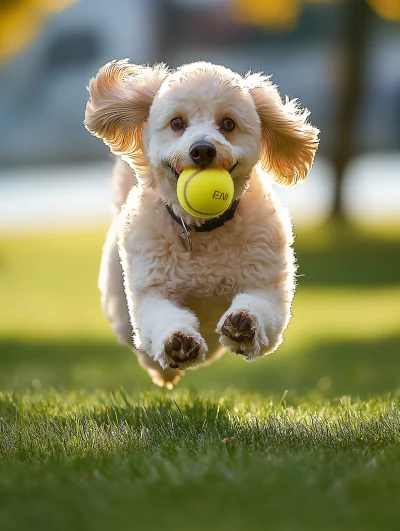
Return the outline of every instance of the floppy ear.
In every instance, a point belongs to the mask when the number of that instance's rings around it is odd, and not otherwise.
[[[87,130],[96,136],[103,139],[115,154],[133,157],[137,152],[141,153],[141,139],[143,126],[148,116],[152,102],[159,89],[161,84],[168,74],[168,68],[162,64],[153,67],[136,65],[131,64],[126,60],[112,61],[102,67],[95,78],[91,79],[88,89],[91,96],[87,104],[84,123]]]
[[[253,99],[261,121],[262,138],[261,153],[261,164],[264,170],[269,171],[273,174],[276,183],[286,185],[293,185],[305,179],[311,167],[318,144],[318,136],[319,130],[306,121],[310,113],[307,109],[301,109],[297,100],[287,100],[283,103],[276,86],[271,83],[269,77],[259,74],[251,74],[245,78],[245,85],[248,89]]]

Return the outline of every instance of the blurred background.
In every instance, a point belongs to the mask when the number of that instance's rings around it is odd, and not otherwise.
[[[151,384],[128,349],[118,346],[100,312],[96,281],[103,240],[110,216],[108,179],[113,160],[104,144],[88,134],[82,125],[89,79],[110,59],[129,57],[133,63],[165,62],[172,66],[200,59],[220,63],[242,74],[250,70],[271,73],[283,96],[298,97],[311,111],[311,121],[321,129],[321,141],[314,167],[305,183],[292,189],[276,190],[294,218],[299,265],[299,286],[285,343],[276,355],[249,366],[229,354],[208,369],[187,373],[182,385],[217,390],[229,386],[260,392],[320,393],[337,396],[343,393],[365,394],[392,390],[400,384],[400,311],[398,275],[400,252],[400,0],[115,0],[111,3],[92,0],[1,0],[0,11],[0,390],[26,386],[106,387],[149,388]]]

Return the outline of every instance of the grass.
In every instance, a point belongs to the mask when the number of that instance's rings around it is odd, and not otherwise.
[[[331,224],[314,230],[300,230],[296,242],[301,275],[285,343],[275,355],[250,365],[229,354],[209,367],[188,373],[173,393],[154,388],[128,349],[118,346],[100,313],[96,279],[104,231],[7,239],[0,242],[0,514],[0,529],[8,531],[31,529],[51,530],[166,529],[186,530],[337,529],[366,530],[397,529],[400,488],[399,289],[397,267],[400,255],[397,227],[367,229]]]
[[[2,429],[0,433],[0,519],[1,529],[130,529],[250,529],[395,529],[398,523],[395,515],[400,487],[400,417],[397,396],[352,402],[348,397],[334,403],[309,400],[290,405],[281,399],[277,401],[235,394],[227,398],[212,398],[183,392],[170,395],[158,393],[132,399],[123,392],[86,394],[36,390],[29,393],[3,394],[1,398]]]

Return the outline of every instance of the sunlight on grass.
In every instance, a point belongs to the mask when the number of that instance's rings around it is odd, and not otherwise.
[[[105,233],[99,232],[65,234],[7,240],[0,242],[0,291],[5,302],[0,311],[0,334],[24,336],[58,337],[63,334],[67,337],[95,336],[108,335],[108,328],[104,323],[100,308],[97,280],[101,251]]]
[[[17,238],[0,242],[0,288],[3,303],[0,309],[0,332],[3,336],[56,337],[62,334],[69,338],[101,337],[109,340],[112,336],[100,310],[97,278],[104,235],[103,231],[24,238]],[[347,287],[331,286],[332,278],[327,273],[325,285],[311,288],[307,283],[309,278],[314,281],[308,271],[304,280],[300,275],[293,313],[295,317],[289,329],[295,328],[297,342],[303,343],[312,342],[314,336],[327,334],[334,337],[343,336],[350,338],[371,338],[393,333],[398,330],[400,286],[371,287],[363,290]],[[323,233],[318,229],[306,233],[306,237],[300,233],[296,247],[300,256],[300,274],[304,269],[301,256],[302,249],[318,249],[322,241],[324,248],[338,241],[349,242],[348,233],[328,227]],[[381,263],[382,275],[386,264]],[[320,259],[323,268],[323,249]],[[350,241],[349,245],[354,247],[354,242]]]
[[[365,290],[347,288],[343,289],[327,288],[299,288],[293,307],[293,319],[286,334],[288,341],[295,340],[298,345],[312,344],[315,340],[325,336],[329,340],[341,338],[346,339],[378,339],[392,334],[396,334],[399,330],[399,310],[400,286]]]
[[[285,342],[276,354],[254,364],[247,364],[240,358],[227,354],[219,361],[206,368],[187,373],[179,386],[222,391],[228,387],[263,393],[282,393],[286,388],[293,394],[316,391],[327,396],[353,392],[363,394],[397,389],[398,383],[396,376],[400,370],[398,333],[400,286],[396,284],[397,272],[393,266],[399,254],[394,228],[386,231],[393,235],[385,240],[378,239],[365,228],[345,228],[340,224],[332,224],[313,229],[299,230],[296,245],[300,267],[299,285],[293,307],[293,318],[285,335]],[[105,230],[10,239],[0,242],[0,291],[3,297],[0,312],[0,390],[29,386],[34,382],[49,385],[95,389],[98,385],[116,389],[123,385],[130,389],[153,389],[148,377],[139,367],[134,356],[127,348],[119,346],[101,312],[97,284],[97,276]]]
[[[119,346],[100,310],[97,275],[105,230],[10,239],[0,242],[0,529],[11,531],[37,528],[46,531],[97,531],[141,529],[214,530],[227,529],[233,531],[270,529],[339,529],[343,531],[397,529],[400,485],[399,346],[399,298],[398,267],[400,252],[395,228],[389,228],[384,239],[374,230],[333,224],[297,231],[296,248],[299,260],[299,285],[285,342],[277,353],[255,363],[246,364],[240,356],[229,354],[206,368],[188,372],[173,392],[156,389],[127,347]]]

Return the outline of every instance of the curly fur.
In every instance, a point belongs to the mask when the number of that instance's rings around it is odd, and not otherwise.
[[[268,77],[257,73],[242,77],[223,67],[203,62],[189,64],[171,72],[164,64],[153,67],[132,65],[125,60],[108,63],[89,84],[90,99],[86,108],[85,125],[90,132],[101,138],[119,158],[116,163],[113,180],[115,189],[114,205],[116,214],[104,247],[99,282],[104,313],[121,341],[134,347],[140,362],[156,384],[173,387],[185,369],[195,367],[221,355],[225,347],[235,352],[238,344],[223,333],[224,319],[236,312],[247,312],[255,328],[254,339],[243,344],[241,353],[246,361],[251,361],[277,350],[290,317],[290,309],[295,287],[295,266],[290,218],[271,191],[271,177],[279,184],[292,185],[305,178],[311,167],[318,142],[318,130],[307,121],[310,112],[301,109],[297,101],[283,101]],[[232,174],[239,205],[233,219],[212,232],[192,232],[193,250],[189,253],[182,247],[179,236],[182,229],[170,216],[165,207],[166,203],[188,224],[199,225],[204,221],[187,213],[181,208],[176,195],[176,180],[170,166],[178,173],[193,164],[189,154],[190,146],[201,139],[215,144],[217,155],[211,166],[228,169],[238,162]],[[199,347],[198,357],[181,362],[178,368],[171,368],[165,345],[176,332],[194,338]],[[237,124],[232,132],[224,132],[219,125],[228,116]],[[185,122],[185,129],[178,132],[171,129],[170,121],[178,116]]]

